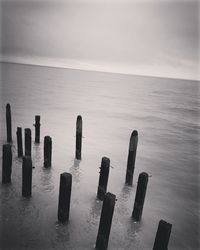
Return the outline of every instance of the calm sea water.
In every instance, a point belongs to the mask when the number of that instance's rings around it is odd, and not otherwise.
[[[163,219],[173,224],[169,246],[169,250],[197,250],[199,234],[199,145],[200,130],[199,119],[200,106],[198,100],[198,82],[147,77],[142,77],[74,70],[10,64],[2,64],[1,95],[1,108],[0,125],[1,129],[0,146],[5,142],[6,135],[5,124],[5,106],[7,102],[11,103],[13,124],[13,162],[12,185],[0,185],[1,204],[0,209],[1,231],[0,235],[1,249],[93,249],[96,240],[102,204],[96,200],[96,195],[99,173],[99,168],[102,156],[110,157],[112,167],[110,171],[108,190],[117,196],[109,242],[109,249],[130,249],[147,250],[152,249],[159,220]],[[16,126],[28,127],[32,129],[32,134],[34,139],[34,118],[37,114],[41,115],[41,132],[42,142],[38,145],[33,144],[33,184],[32,197],[28,199],[21,198],[21,160],[17,158],[16,139]],[[60,225],[57,221],[59,174],[66,171],[72,173],[73,177],[70,218],[69,224]],[[134,224],[131,218],[138,176],[143,170],[153,176],[149,180],[143,214],[142,222]],[[124,186],[129,141],[130,135],[133,129],[138,129],[139,141],[133,187]],[[83,158],[81,162],[74,160],[75,146],[75,129],[76,117],[80,114],[83,118]],[[53,142],[53,165],[51,169],[43,169],[43,139],[44,135],[51,135]],[[2,162],[2,150],[0,150],[0,157]]]

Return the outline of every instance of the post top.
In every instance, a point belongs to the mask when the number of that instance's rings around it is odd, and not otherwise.
[[[129,148],[130,151],[136,150],[138,142],[138,132],[135,130],[134,130],[131,135],[130,139]]]
[[[165,221],[161,219],[159,222],[159,225],[161,225],[167,228],[171,229],[172,228],[172,224]]]
[[[40,121],[40,115],[35,115],[35,119],[36,121]]]
[[[116,199],[116,195],[113,194],[109,192],[108,191],[105,195],[104,199],[108,199],[113,200],[115,201]]]
[[[29,128],[25,128],[25,133],[30,133],[31,135],[31,129]]]
[[[49,136],[45,136],[44,139],[46,141],[52,141],[52,138]]]
[[[131,137],[134,136],[138,136],[138,131],[136,130],[134,130],[131,135]]]
[[[76,132],[78,133],[82,133],[82,118],[79,114],[77,117],[76,126]]]
[[[141,174],[140,172],[138,179],[140,179],[142,182],[142,180],[148,182],[148,176],[149,178],[148,173],[144,172],[142,172]]]
[[[72,174],[67,172],[63,172],[65,173],[60,174],[61,177],[68,178],[72,179]]]
[[[110,164],[110,159],[109,158],[104,156],[103,158],[102,156],[102,163]]]
[[[8,102],[6,105],[6,108],[10,108],[10,104]]]
[[[3,144],[3,148],[9,150],[11,150],[11,146],[12,148],[11,144],[7,143],[8,144]]]

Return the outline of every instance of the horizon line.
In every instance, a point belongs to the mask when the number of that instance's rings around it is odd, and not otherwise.
[[[186,78],[177,77],[158,75],[149,74],[131,73],[123,72],[108,70],[94,69],[90,69],[86,67],[82,67],[66,65],[63,64],[57,65],[50,63],[51,64],[45,63],[30,62],[25,60],[24,62],[19,60],[12,60],[0,58],[0,63],[14,64],[18,64],[28,66],[33,66],[44,67],[62,69],[68,69],[85,71],[96,72],[105,73],[118,74],[131,76],[144,77],[152,77],[166,79],[178,80],[189,81],[194,81],[200,83],[200,79],[196,79]]]

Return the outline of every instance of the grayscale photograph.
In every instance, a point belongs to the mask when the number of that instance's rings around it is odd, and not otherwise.
[[[200,244],[200,0],[0,0],[0,250],[200,250]]]

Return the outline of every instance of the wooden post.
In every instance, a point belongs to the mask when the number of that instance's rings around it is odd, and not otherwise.
[[[134,207],[132,214],[132,218],[136,221],[140,221],[142,216],[142,214],[145,198],[147,186],[148,180],[148,174],[144,172],[141,172],[139,176],[138,181],[136,193]]]
[[[126,184],[131,186],[133,181],[133,177],[135,165],[135,161],[137,148],[138,140],[138,132],[135,130],[134,130],[131,135],[129,145],[129,149],[127,165],[126,178]]]
[[[82,118],[80,115],[77,117],[76,126],[76,158],[77,160],[81,160],[81,156],[82,142]]]
[[[27,128],[25,130],[25,156],[31,156],[32,139],[31,136],[31,129]]]
[[[110,163],[110,159],[106,157],[103,157],[101,163],[100,172],[98,188],[97,197],[101,200],[103,200],[106,193],[108,180],[109,174]]]
[[[30,156],[25,156],[24,158],[23,156],[22,171],[22,196],[27,197],[31,196],[32,192],[32,161]]]
[[[37,115],[35,117],[35,125],[34,123],[35,129],[35,143],[40,143],[40,125],[41,127],[40,121],[40,117],[41,116]]]
[[[3,184],[10,183],[11,181],[12,164],[12,152],[11,145],[9,144],[4,144],[3,147],[3,151],[2,168],[2,182]]]
[[[69,173],[65,173],[67,172],[60,174],[60,184],[59,195],[58,212],[58,220],[63,223],[69,220],[70,203],[71,195],[72,179],[72,175]]]
[[[52,140],[50,136],[45,136],[44,139],[44,167],[47,168],[51,166],[52,152]]]
[[[154,244],[153,250],[166,250],[168,249],[168,245],[171,232],[172,224],[165,222],[167,221],[161,220],[160,221],[158,227]]]
[[[10,143],[12,142],[12,129],[11,114],[11,108],[9,102],[6,106],[6,119],[7,135],[7,142]]]
[[[18,153],[18,157],[22,157],[23,155],[23,150],[22,135],[22,128],[21,127],[17,127],[17,133],[16,131],[17,137],[17,143]]]
[[[108,244],[112,220],[114,209],[116,198],[116,196],[115,195],[108,192],[105,196],[104,198],[100,221],[99,226],[97,238],[96,243],[96,249],[101,250],[106,250],[108,246]]]

